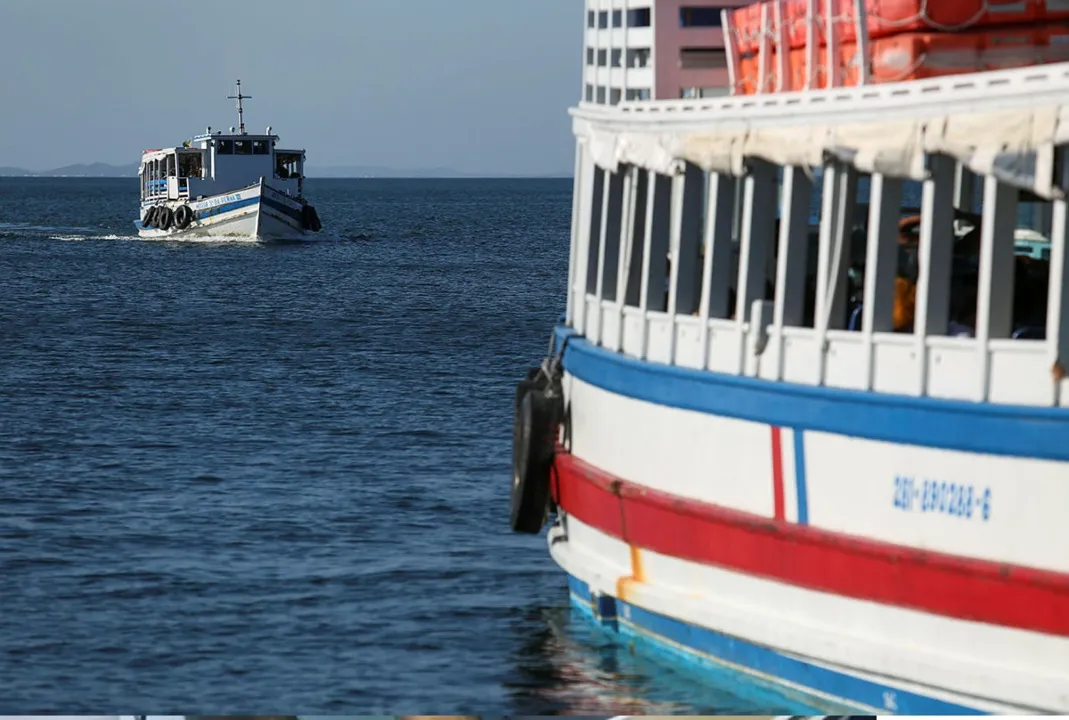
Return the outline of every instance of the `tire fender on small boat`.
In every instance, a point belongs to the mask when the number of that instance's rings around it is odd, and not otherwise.
[[[189,226],[193,219],[193,212],[188,205],[181,205],[175,210],[174,217],[175,226],[180,230],[184,230]]]
[[[148,209],[142,222],[143,227],[151,227],[154,221],[157,209],[157,206],[152,206],[148,208]]]
[[[550,494],[550,480],[554,458],[557,421],[556,402],[546,393],[546,386],[538,387],[538,378],[531,378],[530,371],[527,378],[517,388],[517,405],[515,413],[513,440],[513,474],[511,492],[511,526],[514,531],[529,534],[537,534],[545,523],[549,508]]]
[[[304,228],[313,232],[318,232],[321,228],[321,224],[314,206],[307,204],[302,209],[302,223]]]
[[[156,215],[154,219],[154,223],[158,229],[166,231],[170,228],[173,220],[173,213],[169,207],[165,206],[158,206]]]

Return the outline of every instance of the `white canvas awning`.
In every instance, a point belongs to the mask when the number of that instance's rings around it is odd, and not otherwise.
[[[980,175],[992,174],[1007,182],[1046,198],[1064,197],[1064,192],[1053,184],[1054,147],[1069,143],[1069,105],[1026,109],[1004,110],[889,122],[786,125],[775,127],[747,127],[701,131],[667,132],[602,128],[595,122],[582,123],[594,163],[614,173],[620,165],[631,165],[667,175],[680,174],[687,162],[712,172],[743,175],[746,158],[759,158],[781,166],[820,166],[829,157],[852,165],[864,173],[878,172],[895,177],[923,180],[926,175],[925,155],[939,153],[953,157]]]

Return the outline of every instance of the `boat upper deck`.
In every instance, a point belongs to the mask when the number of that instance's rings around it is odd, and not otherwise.
[[[572,110],[577,150],[567,321],[590,342],[646,361],[777,381],[892,394],[1032,406],[1069,406],[1069,384],[1065,379],[1069,346],[1065,237],[1069,163],[1061,161],[1069,136],[1069,62],[903,83],[712,99],[624,103],[615,107],[585,106]],[[1030,242],[1049,240],[1049,249],[1015,253],[1015,237],[1026,238],[1016,220],[1026,206],[1035,222]],[[858,185],[867,186],[868,203],[859,204]],[[916,187],[917,198],[904,198],[906,186]]]

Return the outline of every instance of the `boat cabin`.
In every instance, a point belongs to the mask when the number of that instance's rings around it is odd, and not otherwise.
[[[209,126],[205,133],[192,138],[181,147],[147,150],[143,153],[140,170],[142,202],[165,200],[195,199],[235,191],[256,183],[261,176],[276,190],[297,197],[303,194],[305,151],[277,148],[278,135],[273,135],[269,126],[265,134],[250,134],[230,128],[229,132],[214,131]]]

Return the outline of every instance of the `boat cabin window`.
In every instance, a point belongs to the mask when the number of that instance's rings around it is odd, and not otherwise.
[[[233,144],[232,140],[216,140],[216,155],[229,155],[234,153]]]
[[[203,173],[203,163],[201,153],[184,153],[180,155],[179,164],[179,177],[202,177]]]
[[[249,140],[234,140],[234,153],[237,155],[247,155],[252,154],[252,142]]]
[[[257,155],[264,155],[269,154],[270,147],[268,141],[264,140],[252,140],[252,154]]]
[[[289,153],[277,152],[275,158],[275,173],[277,177],[284,179],[301,177],[301,173],[302,169],[301,164],[302,158],[299,153]]]

